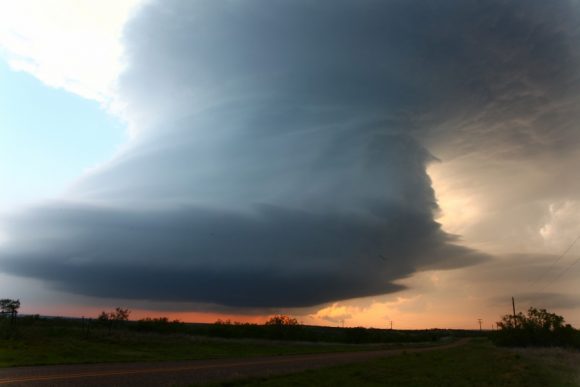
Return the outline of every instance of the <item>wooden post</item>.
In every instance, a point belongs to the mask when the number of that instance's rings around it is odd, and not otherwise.
[[[515,301],[513,296],[512,295],[512,300],[513,316],[513,325],[515,329],[517,323],[516,316]]]

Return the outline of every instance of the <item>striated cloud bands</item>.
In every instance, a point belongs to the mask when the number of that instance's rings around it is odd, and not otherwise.
[[[343,299],[388,293],[402,289],[395,282],[420,270],[457,268],[483,261],[486,255],[458,245],[457,238],[443,232],[434,218],[438,209],[426,167],[436,160],[429,147],[457,156],[486,148],[513,156],[523,135],[548,148],[573,137],[571,127],[561,124],[556,141],[544,141],[534,129],[507,130],[499,123],[524,116],[545,98],[561,101],[571,98],[559,85],[576,80],[577,55],[569,44],[578,33],[573,29],[572,2],[530,3],[447,1],[431,4],[415,1],[229,1],[157,1],[146,5],[125,30],[129,68],[120,80],[120,95],[139,136],[125,152],[77,183],[61,201],[40,205],[2,222],[9,239],[0,249],[0,268],[7,273],[43,279],[66,291],[100,297],[207,303],[239,308],[302,307]]]

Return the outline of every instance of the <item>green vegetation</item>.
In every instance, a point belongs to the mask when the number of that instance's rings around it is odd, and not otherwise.
[[[450,331],[415,331],[411,332],[358,328],[339,328],[303,326],[294,318],[282,315],[274,316],[263,325],[218,320],[215,324],[188,324],[163,318],[147,318],[136,321],[129,321],[130,310],[119,307],[109,312],[104,311],[95,319],[47,318],[32,316],[16,317],[21,303],[17,300],[1,299],[0,304],[0,367],[36,365],[108,362],[181,360],[313,353],[375,349],[387,345],[406,343],[433,342],[450,335]]]
[[[580,376],[571,366],[552,367],[546,363],[544,357],[533,357],[511,350],[496,347],[486,339],[473,339],[471,343],[455,348],[418,353],[412,353],[361,363],[308,371],[290,375],[253,379],[216,384],[215,386],[348,386],[395,386],[400,387],[415,386],[459,386],[511,386],[516,387],[577,386],[576,382]]]
[[[110,320],[94,320],[90,322],[84,320],[40,318],[37,316],[18,317],[13,325],[9,319],[0,320],[0,330],[4,329],[5,334],[0,336],[0,367],[32,365],[109,362],[182,360],[312,353],[363,350],[372,348],[364,345],[297,343],[285,343],[277,341],[255,340],[229,340],[197,336],[186,333],[175,333],[174,330],[187,331],[189,324],[170,322],[165,319],[147,319],[137,322],[122,322],[114,319],[116,326],[111,330]]]
[[[531,307],[524,316],[521,312],[516,315],[507,315],[503,316],[502,321],[498,323],[499,330],[492,335],[492,338],[496,344],[504,346],[515,346],[519,347],[536,346],[552,346],[573,347],[580,348],[580,332],[576,330],[568,324],[565,324],[564,317],[549,312],[544,309],[538,309]]]
[[[115,332],[111,335],[98,332],[86,338],[77,330],[55,328],[53,329],[27,329],[26,334],[20,338],[0,340],[0,367],[31,365],[64,364],[108,362],[183,360],[294,354],[353,350],[352,346],[336,345],[310,345],[271,343],[264,342],[203,339],[189,336],[150,334],[143,334],[127,332]]]

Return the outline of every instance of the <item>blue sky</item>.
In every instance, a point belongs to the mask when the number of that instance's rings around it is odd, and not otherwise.
[[[124,124],[118,119],[107,113],[98,102],[86,99],[60,89],[51,88],[27,73],[14,71],[4,62],[0,60],[0,188],[0,211],[11,210],[14,206],[33,201],[56,197],[65,190],[67,186],[89,168],[108,159],[127,138]]]

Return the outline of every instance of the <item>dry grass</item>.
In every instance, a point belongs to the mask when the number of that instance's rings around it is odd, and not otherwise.
[[[534,362],[544,364],[554,371],[560,374],[568,375],[569,382],[574,384],[580,386],[580,350],[556,348],[521,348],[513,349],[511,350],[524,358],[530,359]]]
[[[465,346],[422,353],[412,353],[360,363],[312,370],[288,375],[248,379],[215,384],[212,386],[274,387],[293,386],[332,387],[342,386],[397,387],[571,387],[576,386],[570,366],[578,367],[576,353],[553,350],[552,352],[514,351],[494,346],[485,339],[475,340]]]

